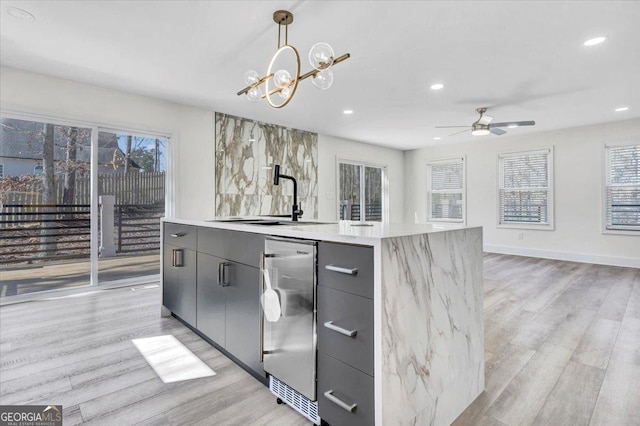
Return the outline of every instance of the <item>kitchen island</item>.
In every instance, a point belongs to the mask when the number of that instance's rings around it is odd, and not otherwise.
[[[376,425],[448,425],[484,390],[484,348],[482,254],[482,228],[443,225],[397,224],[374,223],[364,227],[358,223],[342,221],[336,224],[262,225],[237,222],[164,219],[164,242],[169,231],[174,235],[189,233],[176,231],[180,226],[196,230],[194,247],[201,247],[204,232],[236,232],[244,238],[275,236],[319,241],[318,272],[319,299],[318,312],[318,396],[321,417],[325,418],[323,404],[329,410],[338,407],[331,424],[371,424],[373,418]],[[371,257],[371,274],[359,274],[371,278],[372,331],[372,370],[358,359],[350,360],[347,351],[344,361],[333,354],[337,349],[323,347],[322,300],[337,300],[344,304],[353,298],[355,304],[366,304],[369,295],[346,289],[341,299],[327,299],[323,294],[336,290],[323,285],[324,257],[332,257],[332,264],[348,267],[352,256],[346,250],[365,250]],[[359,390],[372,380],[371,403],[357,401],[347,390],[340,394],[339,385],[325,385],[325,375],[331,373],[339,380],[353,376]],[[199,331],[199,317],[195,315],[196,301],[188,297],[180,299],[184,314],[177,313],[178,307],[170,310]],[[252,249],[261,250],[259,240],[247,240],[243,256],[249,256]],[[334,390],[342,402],[357,404],[357,408],[341,407],[330,400]],[[165,270],[167,262],[184,261],[183,254],[170,256],[164,247]],[[238,356],[242,362],[259,372],[258,367]],[[194,275],[186,274],[184,278],[189,286]],[[198,297],[200,289],[195,289],[193,299]],[[194,307],[193,315],[189,310],[190,302]],[[358,338],[367,338],[364,330]],[[169,278],[162,277],[166,287]]]

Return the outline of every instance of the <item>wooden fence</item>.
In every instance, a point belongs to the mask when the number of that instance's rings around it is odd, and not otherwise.
[[[98,186],[100,195],[115,195],[115,204],[156,204],[164,201],[165,187],[165,172],[145,172],[124,174],[114,173],[107,173],[99,174]],[[34,205],[43,204],[42,197],[42,180],[35,180],[27,190],[8,192],[0,195],[0,200],[4,204]],[[90,176],[80,176],[76,178],[74,200],[67,200],[67,204],[90,204]],[[63,176],[56,176],[55,182],[56,190],[56,204],[63,204],[64,184]]]

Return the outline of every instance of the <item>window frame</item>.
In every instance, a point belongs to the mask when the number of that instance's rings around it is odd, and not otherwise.
[[[538,230],[553,231],[555,226],[554,191],[555,182],[554,177],[554,146],[534,148],[524,150],[506,151],[498,152],[496,160],[497,162],[497,176],[496,211],[496,224],[497,228],[508,229],[517,229]],[[546,190],[547,194],[548,215],[549,219],[547,223],[532,223],[528,222],[514,223],[502,223],[503,219],[500,212],[500,205],[501,191],[503,190],[501,178],[504,174],[502,168],[501,158],[506,157],[518,156],[539,154],[544,153],[548,154],[547,160],[548,178]]]
[[[466,189],[467,185],[466,176],[466,155],[451,157],[427,159],[426,164],[427,179],[426,180],[427,186],[426,209],[426,221],[428,222],[449,223],[466,225],[467,221],[467,208]],[[462,187],[460,191],[446,190],[438,190],[434,192],[431,188],[432,176],[431,170],[433,165],[454,163],[457,162],[462,162]],[[462,219],[440,218],[432,218],[431,201],[431,194],[438,193],[448,194],[459,193],[461,194],[462,207]]]
[[[629,235],[640,236],[640,229],[618,228],[608,228],[607,219],[607,203],[608,173],[609,169],[608,158],[608,148],[631,146],[640,146],[640,142],[636,141],[628,141],[624,142],[613,142],[609,143],[605,142],[602,145],[602,174],[601,183],[602,187],[601,194],[601,234],[624,235]]]
[[[378,168],[381,169],[382,175],[382,219],[379,223],[388,223],[390,215],[389,208],[389,195],[388,166],[384,164],[380,164],[360,161],[337,156],[336,157],[336,167],[335,171],[336,181],[336,201],[335,205],[336,211],[336,220],[340,221],[340,209],[341,207],[339,203],[340,193],[340,164],[349,164],[359,166],[363,168],[368,167]],[[364,191],[364,173],[361,173],[361,191]],[[361,192],[361,211],[367,210],[362,208],[365,202],[363,194]],[[367,222],[366,217],[365,218],[365,222]]]

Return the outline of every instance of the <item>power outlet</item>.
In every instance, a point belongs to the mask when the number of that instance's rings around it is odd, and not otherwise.
[[[523,240],[524,238],[524,234],[523,232],[519,232],[517,235],[517,239],[519,240]]]

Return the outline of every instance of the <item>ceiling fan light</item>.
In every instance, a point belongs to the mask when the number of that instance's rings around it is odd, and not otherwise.
[[[607,37],[605,36],[599,36],[587,40],[583,43],[585,47],[586,46],[594,46],[602,43],[607,40]]]
[[[487,129],[476,129],[472,130],[472,135],[475,136],[482,136],[490,134],[490,131]]]

